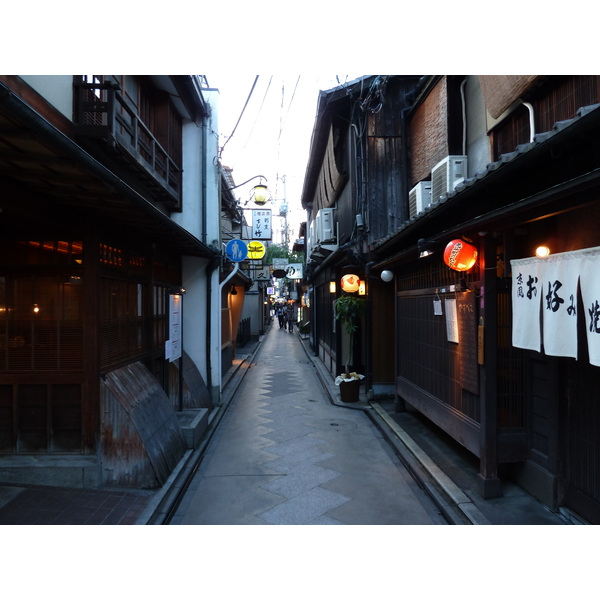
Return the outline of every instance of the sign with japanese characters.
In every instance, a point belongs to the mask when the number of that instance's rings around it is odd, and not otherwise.
[[[272,213],[271,209],[258,209],[260,210],[252,209],[252,239],[259,239],[270,240],[272,237]]]
[[[546,355],[577,358],[577,319],[585,318],[585,328],[591,365],[600,366],[600,277],[600,247],[552,255],[544,259],[534,258],[511,260],[513,283],[512,293],[513,315],[513,346],[540,352],[542,347]],[[578,315],[577,291],[580,287],[584,311],[584,315]]]
[[[293,279],[303,279],[303,263],[289,263],[286,268],[286,277]]]
[[[168,347],[169,361],[172,362],[182,356],[182,343],[181,318],[182,296],[178,294],[169,296],[169,334],[170,332]]]
[[[271,280],[271,276],[270,269],[267,267],[263,267],[263,268],[255,270],[253,274],[253,278],[257,281],[269,281]]]

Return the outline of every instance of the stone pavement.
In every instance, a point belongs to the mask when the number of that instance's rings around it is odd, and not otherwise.
[[[252,367],[247,374],[214,437],[184,499],[172,519],[170,524],[263,524],[447,524],[429,498],[417,485],[375,426],[362,410],[343,410],[331,404],[321,382],[296,333],[291,334],[274,326],[267,333]]]
[[[526,525],[582,524],[575,514],[551,512],[516,485],[503,478],[503,497],[484,501],[477,492],[478,459],[417,412],[395,413],[393,398],[380,398],[369,402],[363,394],[358,404],[342,404],[330,373],[297,334],[288,334],[274,325],[261,340],[241,348],[229,374],[222,407],[202,443],[202,459],[188,489],[171,522],[175,524],[199,522],[230,523],[432,523]],[[164,522],[165,507],[177,491],[179,476],[192,470],[194,454],[184,457],[169,482],[159,490],[70,489],[35,486],[0,485],[0,525],[23,524],[144,524]]]

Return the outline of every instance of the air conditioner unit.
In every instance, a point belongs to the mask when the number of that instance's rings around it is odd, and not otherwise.
[[[308,251],[309,256],[313,248],[317,244],[316,235],[316,219],[310,222],[308,233],[308,243],[307,245]]]
[[[465,180],[467,176],[467,156],[452,155],[445,158],[434,167],[431,174],[431,185],[432,203],[438,203],[440,198],[453,191],[458,184]]]
[[[316,239],[317,243],[331,242],[335,240],[334,213],[334,208],[326,208],[318,211],[315,221],[316,221]]]
[[[425,208],[431,204],[432,195],[431,193],[432,181],[421,181],[409,191],[409,215],[411,218],[422,212]]]

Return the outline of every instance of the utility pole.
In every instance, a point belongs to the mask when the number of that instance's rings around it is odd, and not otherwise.
[[[288,216],[287,191],[286,190],[286,176],[277,177],[282,180],[284,185],[284,196],[280,206],[279,212],[279,216],[284,218],[284,225],[282,231],[282,241],[284,246],[289,249],[289,239]]]

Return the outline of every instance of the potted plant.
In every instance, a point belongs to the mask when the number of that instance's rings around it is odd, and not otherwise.
[[[298,325],[298,329],[302,339],[307,339],[310,332],[310,322],[303,322]]]
[[[336,378],[335,383],[340,386],[340,394],[342,402],[358,402],[361,382],[364,376],[355,372],[350,372],[349,366],[354,353],[354,335],[358,329],[360,317],[364,314],[366,307],[366,303],[364,299],[353,295],[342,295],[334,301],[335,313],[335,317],[345,326],[346,332],[349,336],[349,350],[345,366],[345,372]]]

